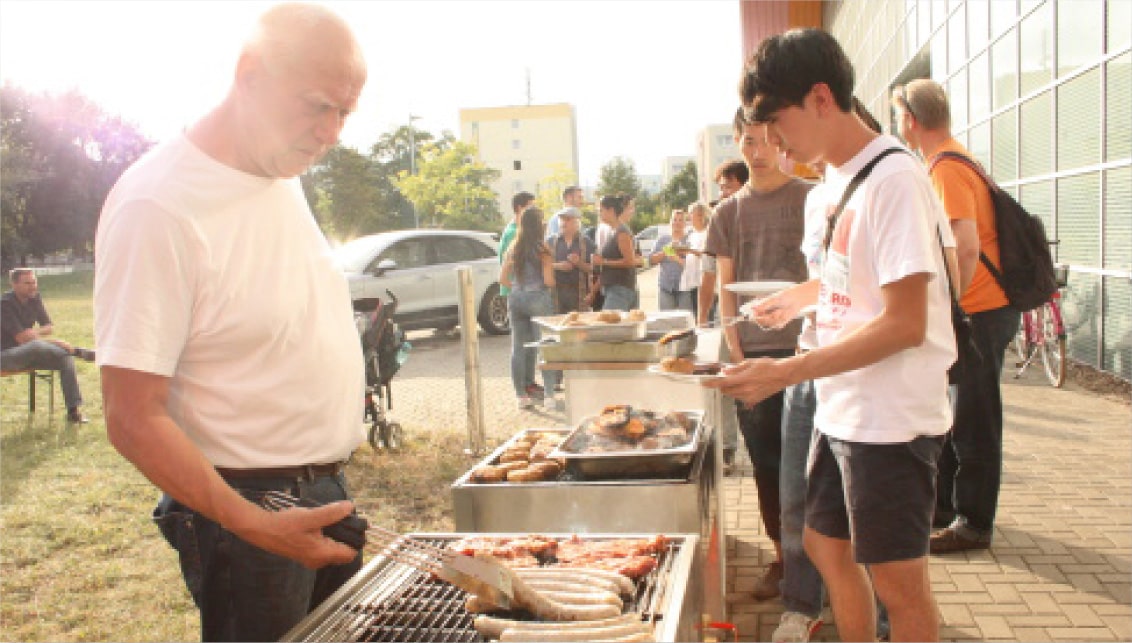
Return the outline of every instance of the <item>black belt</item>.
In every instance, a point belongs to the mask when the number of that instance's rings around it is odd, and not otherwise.
[[[216,471],[224,478],[242,479],[257,478],[280,478],[312,480],[317,477],[335,476],[344,469],[344,463],[336,462],[337,463],[318,464],[284,467],[275,467],[248,469],[236,469],[220,467],[215,467]]]

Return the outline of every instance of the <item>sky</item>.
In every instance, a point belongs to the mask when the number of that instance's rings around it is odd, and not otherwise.
[[[736,87],[742,63],[738,0],[460,0],[356,0],[323,2],[348,21],[362,44],[370,72],[357,112],[342,131],[342,143],[364,152],[383,133],[408,123],[410,114],[420,117],[415,127],[438,135],[446,129],[459,137],[459,108],[527,105],[527,75],[532,104],[568,102],[576,108],[581,183],[595,185],[600,167],[617,155],[632,159],[639,175],[660,174],[664,157],[694,155],[696,133],[706,125],[729,123],[738,99]],[[146,136],[158,141],[172,137],[218,102],[228,89],[240,43],[257,16],[274,2],[202,0],[0,0],[0,81],[31,90],[61,92],[76,88],[107,111],[136,124]]]

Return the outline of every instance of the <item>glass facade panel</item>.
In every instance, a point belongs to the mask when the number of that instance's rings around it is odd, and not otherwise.
[[[1107,62],[1106,151],[1105,157],[1108,161],[1125,159],[1132,155],[1132,54],[1126,54]],[[1132,6],[1132,2],[1128,2],[1128,6]]]
[[[974,127],[969,130],[969,142],[968,149],[976,159],[980,161],[985,167],[990,167],[991,152],[990,125],[988,121]]]
[[[968,0],[967,5],[968,35],[969,45],[971,53],[977,52],[987,44],[989,33],[989,0]]]
[[[992,126],[993,152],[992,177],[999,183],[1011,182],[1017,179],[1017,163],[1018,155],[1017,151],[1018,137],[1016,115],[1015,110],[1010,110],[994,118]]]
[[[1056,5],[1057,35],[1057,65],[1058,75],[1065,75],[1084,64],[1095,62],[1102,52],[1103,40],[1099,35],[1104,33],[1103,14],[1103,0],[1073,0],[1069,2],[1063,0]]]
[[[965,67],[956,73],[947,85],[949,106],[952,119],[952,131],[960,131],[968,125],[967,110],[968,97],[967,84],[967,74]]]
[[[942,82],[948,77],[949,73],[947,65],[947,34],[946,29],[942,29],[931,37],[930,54],[931,78],[938,82]]]
[[[1107,37],[1108,47],[1107,51],[1111,52],[1118,51],[1132,44],[1132,3],[1127,0],[1108,0],[1108,32]]]
[[[1022,104],[1020,116],[1021,158],[1021,178],[1051,173],[1054,169],[1052,93],[1045,92]]]
[[[1060,241],[1058,252],[1059,260],[1077,265],[1098,266],[1100,258],[1099,253],[1100,236],[1097,215],[1101,207],[1100,190],[1100,176],[1099,172],[1058,179],[1057,192],[1057,224],[1055,235]]]
[[[1104,236],[1104,268],[1128,271],[1132,271],[1132,168],[1126,167],[1106,171]]]
[[[1018,67],[1017,44],[1017,31],[1012,29],[1000,38],[992,47],[991,65],[993,78],[993,106],[996,110],[1006,106],[1018,98]]]
[[[1074,272],[1069,278],[1069,282],[1063,293],[1062,305],[1063,319],[1066,327],[1069,353],[1075,359],[1095,367],[1099,366],[1097,343],[1098,316],[1100,311],[1099,288],[1100,279],[1097,275]]]
[[[933,30],[931,17],[932,7],[930,2],[917,2],[916,18],[918,27],[917,37],[922,42],[928,42],[932,37]],[[936,55],[942,55],[942,51],[941,53]]]
[[[967,49],[966,36],[967,30],[965,14],[961,6],[951,17],[948,22],[948,70],[957,70],[967,61]]]
[[[1053,46],[1054,42],[1052,27],[1053,6],[1052,2],[1046,2],[1020,24],[1020,73],[1021,95],[1025,95],[1044,86],[1053,80],[1054,58]]]
[[[1098,163],[1100,159],[1100,68],[1094,68],[1093,70],[1081,75],[1057,88],[1057,117],[1058,121],[1057,158],[1057,166],[1059,171]]]
[[[948,17],[948,5],[947,0],[930,0],[932,7],[932,25],[933,29],[940,27],[945,23]]]
[[[1049,237],[1053,240],[1055,233],[1053,215],[1054,202],[1053,197],[1053,181],[1041,181],[1020,186],[1020,196],[1019,201],[1029,213],[1042,219]]]
[[[918,5],[912,3],[907,4],[908,12],[905,16],[903,26],[904,45],[903,60],[910,60],[917,52],[919,48],[919,39],[917,33]]]
[[[990,3],[991,15],[991,38],[994,38],[1012,26],[1017,19],[1018,15],[1018,6],[1016,0],[995,0]]]
[[[1104,340],[1101,369],[1114,373],[1127,380],[1132,379],[1132,282],[1126,279],[1106,276],[1103,280],[1104,286],[1103,331]]]
[[[975,122],[988,116],[991,111],[991,104],[989,58],[987,54],[983,53],[974,58],[968,68],[968,74],[969,82],[968,87],[970,118],[971,122]]]

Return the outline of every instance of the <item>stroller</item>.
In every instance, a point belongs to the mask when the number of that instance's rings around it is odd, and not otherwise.
[[[398,301],[392,291],[386,290],[390,301],[386,302],[379,298],[360,299],[354,301],[355,321],[361,340],[365,365],[365,382],[364,421],[369,424],[368,440],[374,449],[398,450],[402,440],[402,426],[386,417],[385,409],[392,409],[390,381],[407,359],[411,346],[405,339],[404,333],[393,320]]]

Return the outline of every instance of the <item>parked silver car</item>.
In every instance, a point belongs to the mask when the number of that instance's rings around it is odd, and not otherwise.
[[[646,256],[656,251],[655,244],[660,237],[671,234],[671,227],[668,223],[648,226],[636,234],[635,239],[637,254]]]
[[[506,298],[500,295],[498,279],[500,271],[497,242],[493,234],[473,231],[429,230],[414,229],[381,233],[358,238],[335,249],[335,263],[347,275],[352,300],[385,297],[386,288],[396,294],[399,301],[394,319],[405,330],[425,328],[450,329],[459,324],[457,268],[467,266],[472,269],[478,323],[489,334],[507,334],[510,330]]]

